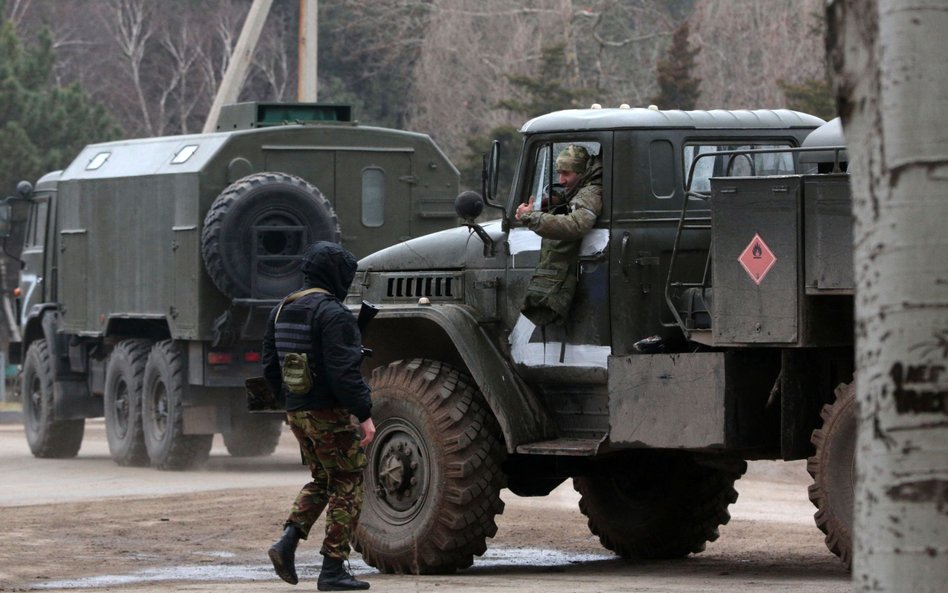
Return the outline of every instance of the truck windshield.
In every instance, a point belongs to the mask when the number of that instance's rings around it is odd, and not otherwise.
[[[701,158],[695,167],[691,188],[692,191],[710,191],[710,177],[737,176],[768,176],[794,173],[794,161],[791,153],[771,153],[734,156],[729,174],[728,167],[732,157],[725,155]],[[693,160],[702,153],[722,151],[733,151],[738,152],[742,150],[788,148],[790,144],[749,144],[733,145],[711,144],[686,144],[684,148],[684,178],[686,183]]]

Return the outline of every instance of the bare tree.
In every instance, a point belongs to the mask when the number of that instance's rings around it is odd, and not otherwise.
[[[177,129],[182,133],[188,133],[192,114],[195,108],[206,95],[205,80],[201,77],[195,75],[199,67],[203,52],[200,41],[200,35],[194,28],[189,19],[183,19],[178,22],[174,22],[172,27],[165,27],[160,34],[160,43],[168,58],[169,79],[166,87],[167,91],[162,91],[159,96],[159,103],[164,114],[167,100],[173,95],[177,121]]]
[[[943,225],[948,216],[948,138],[943,125],[948,98],[948,12],[944,3],[921,0],[837,0],[830,5],[830,56],[851,162],[855,229],[857,406],[859,415],[853,577],[861,591],[943,592],[948,575],[948,449],[948,240]]]
[[[146,133],[151,136],[155,135],[157,130],[150,113],[149,103],[144,86],[142,67],[146,52],[147,45],[154,32],[152,17],[153,4],[147,0],[109,0],[110,10],[107,14],[107,26],[111,32],[125,62],[137,101],[142,124]]]
[[[825,60],[821,30],[813,24],[822,26],[821,11],[823,0],[770,0],[763,2],[752,0],[705,0],[696,3],[691,20],[693,45],[702,48],[696,59],[698,74],[703,82],[699,105],[705,108],[776,108],[785,106],[785,98],[777,83],[781,80],[792,81],[824,78]]]
[[[270,100],[285,100],[288,94],[291,83],[295,83],[295,73],[291,73],[291,61],[295,64],[295,54],[291,55],[290,47],[295,47],[297,25],[291,19],[297,15],[276,10],[272,10],[255,53],[253,63],[255,70],[249,83],[245,87],[248,93],[253,93],[256,98],[266,98]],[[262,84],[253,85],[255,79],[261,80]],[[288,38],[290,34],[294,35],[292,39]]]
[[[8,18],[16,30],[18,29],[20,23],[29,11],[33,0],[9,0],[7,8]]]
[[[567,67],[565,87],[589,90],[597,102],[612,106],[627,102],[643,105],[656,90],[654,69],[676,25],[664,2],[657,0],[591,0],[580,5],[570,0],[537,0],[530,2],[507,0],[436,0],[430,3],[429,25],[423,31],[420,54],[415,64],[407,127],[432,132],[449,155],[457,159],[464,153],[468,139],[503,124],[520,125],[523,116],[498,108],[498,104],[512,93],[509,76],[537,76],[544,47],[562,46]],[[578,107],[565,98],[561,108]]]

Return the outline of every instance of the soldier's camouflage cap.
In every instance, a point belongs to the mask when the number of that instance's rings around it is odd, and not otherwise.
[[[570,171],[581,174],[585,173],[590,156],[588,152],[584,147],[576,145],[569,145],[560,153],[556,160],[556,171]]]

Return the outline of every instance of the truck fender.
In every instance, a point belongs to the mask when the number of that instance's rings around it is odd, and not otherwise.
[[[373,367],[399,360],[427,358],[454,364],[469,373],[485,399],[502,430],[508,452],[513,453],[518,445],[556,437],[555,425],[540,400],[512,369],[509,363],[466,307],[459,305],[446,304],[434,306],[383,306],[366,333],[366,345],[373,350],[373,357],[366,361],[368,366]]]

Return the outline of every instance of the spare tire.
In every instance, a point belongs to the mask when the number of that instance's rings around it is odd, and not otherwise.
[[[202,234],[202,256],[206,270],[215,286],[229,298],[280,298],[300,287],[300,257],[308,244],[320,240],[338,242],[340,238],[340,225],[329,201],[315,186],[296,176],[275,172],[266,172],[247,176],[238,180],[225,189],[214,201],[205,218]],[[270,232],[264,227],[278,227]]]

